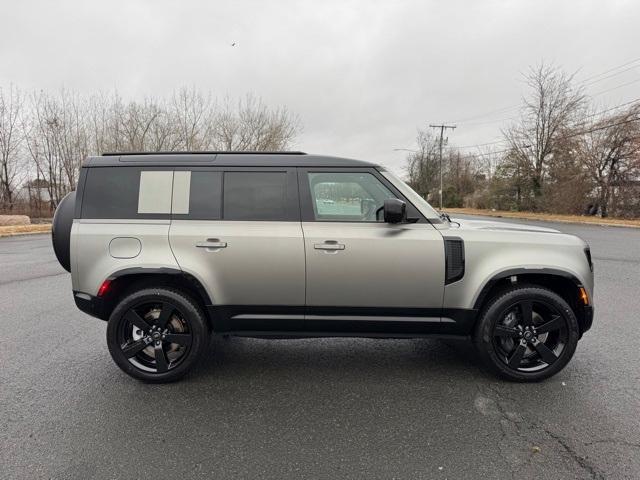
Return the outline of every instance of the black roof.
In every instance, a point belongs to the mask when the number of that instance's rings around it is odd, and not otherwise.
[[[301,152],[235,152],[221,151],[219,152],[139,152],[107,153],[100,156],[88,157],[83,164],[83,167],[129,166],[249,166],[264,167],[268,166],[291,167],[374,167],[378,165],[369,162],[345,158],[308,154]]]

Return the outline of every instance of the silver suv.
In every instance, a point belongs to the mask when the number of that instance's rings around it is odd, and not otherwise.
[[[551,229],[480,221],[452,220],[440,214],[400,179],[382,167],[367,162],[293,152],[269,153],[206,152],[202,153],[109,154],[87,158],[82,167],[77,190],[65,198],[56,211],[53,229],[53,247],[62,266],[71,272],[74,301],[82,311],[107,321],[107,343],[115,363],[129,375],[148,382],[167,382],[187,374],[208,347],[210,334],[271,338],[344,336],[404,338],[432,336],[472,338],[483,364],[505,378],[518,381],[537,381],[557,373],[569,362],[583,333],[590,328],[593,316],[593,270],[588,245],[580,239]]]

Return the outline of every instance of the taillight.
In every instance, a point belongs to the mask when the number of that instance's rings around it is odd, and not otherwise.
[[[111,281],[110,279],[106,279],[102,284],[99,289],[97,295],[98,297],[102,297],[109,291],[110,283],[111,285]]]

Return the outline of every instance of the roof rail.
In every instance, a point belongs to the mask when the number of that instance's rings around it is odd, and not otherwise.
[[[296,151],[162,151],[158,152],[108,152],[102,153],[102,156],[119,156],[142,155],[176,155],[206,154],[210,155],[217,154],[248,155],[306,155],[306,152]]]

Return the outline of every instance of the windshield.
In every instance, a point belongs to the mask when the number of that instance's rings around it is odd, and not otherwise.
[[[441,222],[440,214],[424,199],[402,180],[389,171],[385,170],[381,170],[380,173],[388,180],[428,219],[433,222]]]

